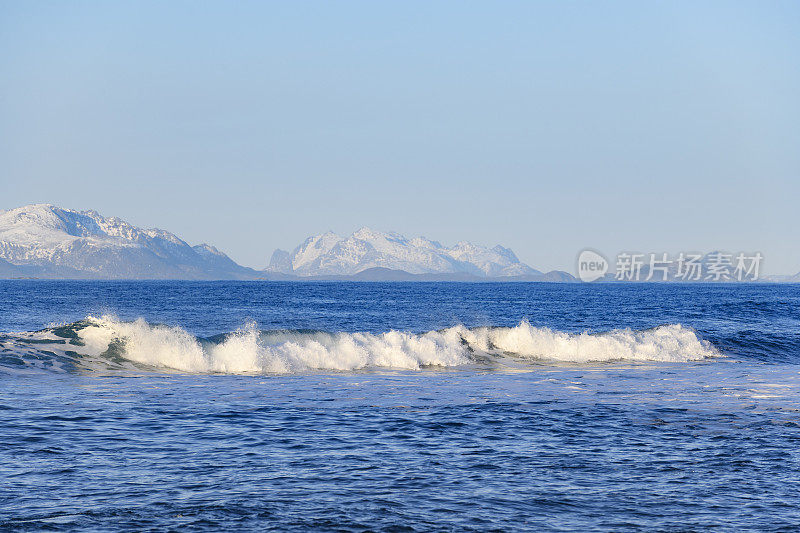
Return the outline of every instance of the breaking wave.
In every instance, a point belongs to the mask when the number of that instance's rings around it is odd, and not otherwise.
[[[104,369],[121,368],[176,371],[192,373],[261,374],[287,374],[321,370],[334,371],[352,371],[364,369],[394,369],[417,370],[423,368],[496,365],[503,362],[552,364],[627,361],[685,362],[720,356],[719,351],[689,328],[678,325],[665,325],[645,330],[620,329],[598,334],[574,334],[533,326],[524,321],[513,327],[455,327],[418,334],[394,330],[382,333],[334,333],[314,331],[260,331],[254,323],[233,332],[208,338],[195,337],[181,327],[151,324],[142,319],[126,323],[111,316],[93,317],[68,325],[25,334],[0,336],[0,365],[3,369],[37,367],[57,369]]]

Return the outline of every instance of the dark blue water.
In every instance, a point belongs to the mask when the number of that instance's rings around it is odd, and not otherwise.
[[[392,531],[465,530],[797,530],[800,526],[800,285],[656,285],[256,283],[2,281],[0,295],[0,527],[15,530],[224,530],[235,529]]]

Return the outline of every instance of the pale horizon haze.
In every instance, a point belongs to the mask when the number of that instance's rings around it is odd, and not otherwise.
[[[537,269],[573,271],[576,253],[588,247],[604,252],[761,251],[765,274],[796,274],[800,269],[796,216],[800,192],[800,7],[798,2],[380,2],[0,2],[0,210],[39,202],[120,217],[137,226],[165,228],[192,244],[211,243],[245,266],[264,269],[274,248],[292,249],[308,236],[330,230],[345,236],[361,226],[453,243],[462,241],[511,247],[522,261]]]

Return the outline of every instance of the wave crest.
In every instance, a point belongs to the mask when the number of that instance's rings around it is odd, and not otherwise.
[[[533,326],[524,321],[513,327],[490,327],[468,328],[462,325],[418,334],[393,330],[382,333],[339,333],[296,331],[260,331],[255,324],[249,324],[234,332],[207,339],[195,337],[181,327],[149,324],[143,319],[127,322],[108,315],[88,319],[68,326],[39,332],[38,344],[46,341],[43,337],[70,337],[73,347],[82,360],[112,362],[126,366],[146,367],[194,373],[270,373],[285,374],[316,370],[347,371],[376,368],[415,370],[427,367],[452,367],[498,363],[507,359],[560,363],[584,363],[618,361],[646,361],[683,362],[719,356],[719,352],[709,343],[699,338],[694,330],[678,325],[666,325],[646,330],[621,329],[597,334],[574,334]]]
[[[148,366],[169,368],[188,372],[253,373],[289,373],[318,369],[345,371],[372,368],[418,369],[424,366],[438,366],[447,367],[463,365],[471,362],[467,352],[459,345],[457,328],[418,335],[393,330],[382,334],[359,333],[291,332],[260,332],[254,323],[225,336],[218,342],[196,338],[181,328],[149,324],[142,319],[131,322],[124,322],[105,316],[100,318],[88,317],[88,326],[79,332],[80,339],[98,356],[116,341],[121,343],[122,355],[125,359]]]

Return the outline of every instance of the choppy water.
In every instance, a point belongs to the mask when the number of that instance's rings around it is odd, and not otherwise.
[[[0,527],[17,530],[227,530],[232,528],[290,530],[703,530],[707,529],[794,530],[800,528],[800,326],[800,285],[585,285],[416,283],[253,283],[0,281]]]

